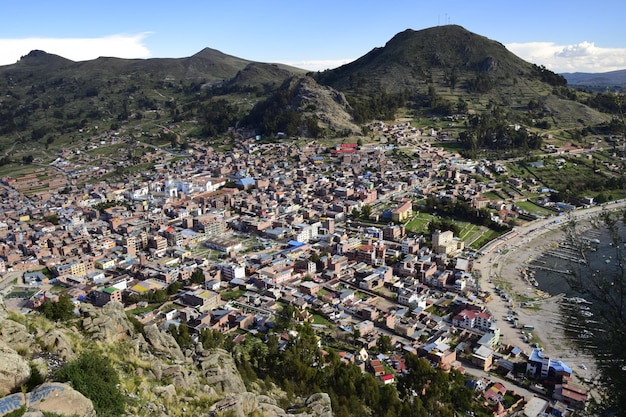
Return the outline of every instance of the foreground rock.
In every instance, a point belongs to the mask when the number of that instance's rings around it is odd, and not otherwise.
[[[301,404],[297,404],[290,407],[290,411],[286,411],[277,406],[276,401],[269,397],[248,392],[238,393],[227,397],[213,405],[210,410],[210,416],[216,416],[224,414],[239,417],[244,417],[256,413],[268,417],[287,417],[296,415],[299,417],[332,417],[332,411],[330,398],[328,394],[322,393],[315,394],[303,400]]]
[[[58,383],[45,383],[37,387],[31,392],[26,394],[20,393],[10,395],[0,398],[0,416],[2,416],[22,408],[26,410],[26,415],[33,417],[37,416],[41,416],[45,413],[53,413],[64,416],[91,417],[96,415],[92,402],[70,386],[66,384]]]
[[[55,383],[47,383],[39,386],[26,396],[28,401],[27,411],[32,412],[56,413],[65,416],[92,417],[96,415],[92,402],[80,393],[67,384]]]
[[[20,356],[15,350],[10,347],[0,338],[0,396],[4,396],[20,388],[23,384],[27,382],[30,377],[31,373],[30,367],[27,361]]]
[[[111,343],[117,341],[127,339],[135,334],[133,329],[127,318],[122,304],[117,302],[110,302],[102,308],[98,308],[89,304],[82,304],[80,309],[83,316],[82,325],[84,331],[94,339]]]
[[[218,394],[239,393],[246,392],[246,388],[242,378],[237,369],[234,361],[231,355],[226,351],[219,348],[212,352],[205,352],[205,356],[197,357],[197,363],[208,384],[213,387]]]

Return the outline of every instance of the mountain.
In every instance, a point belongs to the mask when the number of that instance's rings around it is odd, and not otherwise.
[[[454,104],[461,100],[469,104],[469,110],[473,112],[484,112],[495,104],[518,114],[528,113],[530,100],[540,102],[545,114],[550,114],[561,128],[583,127],[582,119],[589,124],[601,123],[607,120],[606,116],[579,103],[573,102],[567,91],[565,78],[544,68],[525,61],[512,53],[500,43],[469,31],[458,25],[444,25],[416,31],[409,29],[397,34],[382,47],[372,49],[369,53],[346,65],[319,73],[316,78],[319,83],[340,90],[348,96],[366,98],[380,94],[403,94],[428,105],[434,94]]]
[[[374,49],[359,59],[335,69],[326,71],[319,76],[322,82],[340,90],[368,91],[383,90],[393,94],[407,89],[414,90],[424,90],[432,83],[446,85],[455,88],[472,76],[479,74],[488,74],[501,79],[532,73],[532,64],[524,61],[511,53],[501,44],[470,32],[458,25],[446,25],[417,31],[409,29],[397,34],[383,47]]]
[[[626,87],[626,69],[622,70],[619,70],[601,73],[584,73],[580,72],[570,73],[564,73],[562,74],[567,80],[569,86],[576,87],[590,87],[593,89],[613,88],[618,87],[622,88]]]
[[[568,89],[565,77],[520,59],[499,43],[455,25],[445,25],[416,31],[409,29],[397,34],[382,47],[375,48],[357,60],[336,69],[313,73],[286,65],[255,62],[207,48],[187,58],[126,59],[103,57],[88,61],[75,62],[43,51],[32,51],[14,64],[0,67],[0,165],[25,158],[48,157],[50,150],[74,148],[105,132],[135,131],[135,136],[156,141],[164,137],[164,126],[178,125],[186,136],[221,138],[233,125],[271,138],[279,132],[296,135],[333,138],[362,133],[359,126],[375,119],[392,120],[400,111],[411,116],[447,116],[461,113],[470,115],[492,113],[497,108],[501,122],[545,129],[558,133],[606,123],[611,117],[582,103],[592,103],[585,92]]]

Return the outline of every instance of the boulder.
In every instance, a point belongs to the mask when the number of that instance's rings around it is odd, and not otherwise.
[[[67,338],[64,333],[56,329],[54,329],[44,334],[41,340],[44,344],[47,351],[56,355],[64,360],[69,361],[75,359],[76,356],[73,350],[70,342]]]
[[[333,417],[332,409],[331,400],[327,393],[317,393],[312,395],[305,400],[305,406],[312,411],[312,415],[320,417]]]
[[[154,393],[161,397],[165,400],[167,401],[171,401],[176,398],[176,389],[174,385],[170,384],[166,386],[158,386],[153,389]]]
[[[207,356],[198,358],[198,366],[206,378],[207,384],[213,387],[217,393],[241,393],[247,391],[245,385],[232,357],[226,350],[216,349]]]
[[[161,332],[155,324],[144,326],[144,335],[147,342],[157,356],[164,356],[169,359],[180,361],[184,361],[184,356],[179,346],[174,338],[168,333]]]
[[[248,392],[233,394],[219,401],[212,406],[209,411],[209,416],[217,416],[226,414],[238,417],[243,417],[254,414],[258,414],[268,417],[287,417],[295,415],[299,417],[332,417],[332,409],[330,399],[327,393],[321,393],[315,394],[303,400],[298,404],[293,405],[288,412],[279,407],[274,399],[269,397]]]
[[[23,358],[13,349],[7,345],[4,341],[0,339],[0,396],[5,396],[27,382],[30,377],[31,373],[30,367],[27,361]]]
[[[0,417],[12,412],[15,412],[26,405],[26,396],[20,392],[15,394],[9,395],[0,399]]]
[[[66,416],[91,417],[97,416],[95,410],[91,401],[80,393],[67,384],[57,383],[46,383],[40,385],[27,395],[27,400],[28,404],[27,411],[32,412],[54,413]]]
[[[110,302],[101,308],[88,304],[82,304],[80,308],[83,317],[82,326],[85,332],[95,339],[100,341],[111,342],[127,339],[135,334],[132,326],[127,318],[122,304],[118,302]]]
[[[18,350],[29,350],[36,345],[35,338],[24,325],[9,319],[2,322],[2,326],[0,326],[0,339],[1,339],[14,349]]]

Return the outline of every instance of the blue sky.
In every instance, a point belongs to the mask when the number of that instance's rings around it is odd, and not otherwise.
[[[376,47],[382,46],[397,33],[409,28],[417,30],[448,23],[460,25],[471,31],[502,43],[519,56],[533,63],[544,65],[557,72],[601,72],[626,68],[626,3],[618,0],[597,0],[593,2],[576,0],[502,0],[446,1],[402,0],[376,1],[370,0],[266,1],[242,0],[238,1],[208,0],[177,1],[111,0],[106,2],[33,0],[28,2],[3,2],[0,30],[0,65],[12,64],[33,49],[40,49],[77,61],[104,56],[116,56],[125,58],[180,57],[190,56],[206,47],[249,60],[265,62],[280,62],[311,70],[331,68],[356,59]]]

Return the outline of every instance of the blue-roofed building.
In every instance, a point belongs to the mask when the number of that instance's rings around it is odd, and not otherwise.
[[[239,178],[235,181],[235,185],[240,188],[247,189],[251,188],[255,184],[255,180],[253,178],[247,177],[243,177],[245,178]]]
[[[570,376],[573,370],[560,360],[552,360],[547,356],[543,354],[542,350],[538,348],[534,348],[529,355],[526,371],[527,374],[534,377],[539,377],[542,379],[547,379],[547,378],[559,380],[564,376]]]

